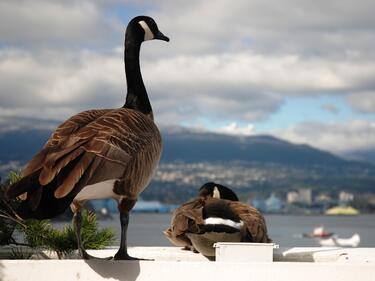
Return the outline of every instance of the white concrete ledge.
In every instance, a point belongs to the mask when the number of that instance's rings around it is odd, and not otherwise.
[[[375,263],[375,248],[350,248],[328,247],[299,247],[287,248],[275,248],[273,254],[273,262],[344,262]],[[155,261],[174,261],[197,262],[210,261],[202,255],[189,251],[183,250],[177,247],[129,247],[129,254],[136,257],[147,259],[151,259]],[[114,256],[118,248],[117,247],[114,247],[103,250],[87,250],[91,255],[102,258],[107,257]],[[44,251],[39,253],[32,259],[58,259],[57,255],[52,252]],[[9,258],[11,255],[13,247],[6,246],[4,247],[0,247],[0,260]],[[64,259],[79,259],[77,252],[72,254]],[[27,248],[22,248],[22,251],[26,253],[31,250]]]
[[[31,281],[35,280],[42,281],[66,281],[85,280],[89,281],[110,280],[132,280],[145,281],[149,280],[178,281],[204,280],[208,281],[233,280],[237,279],[263,281],[286,280],[291,281],[295,280],[314,281],[318,280],[343,281],[359,280],[364,281],[374,281],[375,269],[374,264],[297,263],[293,262],[277,263],[234,263],[202,262],[124,261],[112,261],[54,260],[41,261],[31,260],[6,260],[0,262],[0,280],[9,281]]]
[[[274,262],[211,262],[199,254],[181,250],[175,247],[134,247],[129,249],[130,254],[137,257],[154,259],[154,261],[110,261],[92,260],[88,261],[80,260],[0,260],[0,281],[11,281],[62,281],[87,280],[92,281],[107,280],[166,280],[180,281],[193,280],[217,281],[238,278],[246,280],[273,280],[304,280],[308,281],[325,280],[331,280],[349,281],[358,280],[365,281],[369,280],[374,281],[375,271],[375,248],[344,249],[340,248],[307,248],[277,249],[274,254]],[[100,251],[89,251],[93,255],[105,257],[114,255],[116,248]]]

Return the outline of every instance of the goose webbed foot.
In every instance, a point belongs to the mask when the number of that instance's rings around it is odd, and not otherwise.
[[[113,259],[116,260],[138,260],[149,261],[153,261],[153,259],[146,259],[133,257],[131,256],[127,253],[121,252],[120,251],[116,253]]]

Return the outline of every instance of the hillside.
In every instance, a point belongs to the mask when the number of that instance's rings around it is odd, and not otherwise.
[[[251,190],[256,191],[262,191],[289,190],[307,186],[319,191],[350,190],[357,192],[363,192],[372,191],[375,186],[375,165],[365,162],[349,161],[324,151],[305,145],[297,145],[268,135],[245,137],[240,137],[204,132],[193,131],[181,128],[167,128],[162,131],[164,146],[160,167],[151,184],[152,188],[146,189],[142,196],[146,199],[158,199],[164,202],[181,202],[192,196],[197,188],[204,182],[214,180],[239,189],[245,193]],[[30,130],[23,130],[4,132],[0,134],[0,177],[4,175],[17,164],[5,165],[10,161],[19,161],[21,165],[27,162],[43,145],[51,133],[49,130]]]
[[[336,166],[363,165],[359,163],[347,161],[328,152],[324,151],[305,145],[297,145],[268,135],[264,135],[245,137],[241,137],[205,132],[196,132],[181,129],[181,130],[163,130],[164,149],[162,161],[166,162],[170,162],[178,160],[186,162],[194,162],[205,161],[209,162],[226,161],[246,161],[262,163],[276,163],[284,165],[302,165],[306,166],[313,165],[331,165]]]
[[[264,135],[245,137],[241,137],[205,132],[199,132],[181,128],[167,128],[162,131],[164,146],[161,162],[170,162],[181,161],[189,163],[200,162],[242,161],[262,163],[275,163],[290,166],[305,166],[318,165],[340,167],[364,167],[369,168],[374,166],[365,162],[351,161],[345,160],[328,152],[317,149],[307,145],[297,145],[268,135]],[[0,133],[0,162],[4,163],[15,160],[25,163],[41,148],[51,134],[51,130],[33,129],[26,130],[17,130]]]

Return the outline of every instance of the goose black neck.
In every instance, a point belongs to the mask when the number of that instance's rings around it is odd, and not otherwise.
[[[128,108],[136,110],[141,112],[147,115],[152,115],[152,109],[142,77],[140,69],[140,65],[139,60],[141,41],[133,39],[127,34],[125,41],[125,48],[124,52],[125,68],[127,84],[127,95],[125,104],[123,108]]]

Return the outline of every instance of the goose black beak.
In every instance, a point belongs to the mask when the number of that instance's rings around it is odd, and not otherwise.
[[[168,42],[169,42],[170,39],[161,32],[159,31],[155,37],[154,39],[162,40]]]

